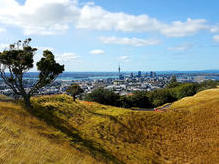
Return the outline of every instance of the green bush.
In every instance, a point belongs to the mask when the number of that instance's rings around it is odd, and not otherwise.
[[[176,98],[179,99],[180,99],[187,96],[192,96],[197,93],[199,86],[199,84],[195,83],[187,83],[183,84],[179,86],[174,89],[175,90]]]
[[[98,102],[99,103],[107,105],[111,105],[116,106],[128,108],[134,107],[147,108],[156,107],[162,105],[166,103],[171,103],[177,100],[187,96],[192,96],[198,92],[205,89],[208,89],[217,87],[218,83],[218,82],[210,80],[209,81],[205,81],[199,84],[197,83],[182,83],[176,82],[173,78],[173,80],[166,88],[162,89],[158,89],[150,92],[144,91],[138,91],[133,93],[133,95],[125,96],[121,96],[117,94],[112,91],[101,88],[96,89],[89,94],[85,96],[85,100]]]
[[[206,80],[208,81],[205,81],[201,83],[200,84],[198,91],[206,90],[207,89],[216,88],[219,84],[217,81],[210,80]]]
[[[149,93],[145,91],[136,91],[138,92],[133,92],[135,93],[131,96],[130,96],[132,104],[132,107],[135,107],[146,108],[151,106],[151,103],[150,102],[147,94]]]
[[[168,103],[172,102],[176,100],[176,97],[173,89],[159,89],[155,90],[151,92],[148,93],[148,96],[150,101],[154,107],[162,105],[166,103]]]
[[[102,88],[100,88],[93,90],[93,91],[85,96],[85,100],[90,101],[94,101],[102,104],[109,105],[118,106],[119,104],[120,97],[119,94],[114,93],[113,91]]]
[[[132,106],[132,102],[133,104],[132,100],[132,96],[120,96],[120,100],[119,101],[120,107],[129,108],[133,107]]]

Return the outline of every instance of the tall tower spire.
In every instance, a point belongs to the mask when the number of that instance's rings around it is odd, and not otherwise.
[[[120,77],[121,68],[120,67],[120,63],[118,68],[119,74]]]

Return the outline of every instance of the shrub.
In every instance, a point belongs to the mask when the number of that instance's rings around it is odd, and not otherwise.
[[[158,89],[150,92],[144,91],[138,91],[133,93],[133,95],[129,96],[120,96],[120,95],[108,90],[101,88],[95,90],[91,93],[87,95],[85,99],[89,101],[94,101],[103,104],[117,106],[128,108],[134,107],[147,108],[156,107],[162,105],[166,103],[171,103],[177,100],[187,96],[192,96],[198,92],[199,91],[206,89],[215,88],[218,84],[219,83],[211,80],[205,81],[199,84],[197,83],[180,83],[173,80],[166,88],[162,89]]]
[[[76,96],[79,95],[84,92],[82,88],[77,84],[73,84],[67,88],[66,92],[72,96],[73,97],[73,101],[77,100],[76,99]]]
[[[134,107],[147,108],[151,106],[151,104],[148,98],[147,93],[146,91],[136,91],[138,92],[134,92],[133,95],[129,96],[121,96],[120,99],[120,106],[123,107],[127,108]]]
[[[187,84],[183,84],[175,88],[175,91],[177,99],[180,99],[187,96],[192,96],[197,93],[199,86],[199,84],[195,83],[185,83]]]
[[[128,108],[132,107],[132,96],[120,96],[120,101],[119,99],[120,107]]]
[[[150,103],[147,93],[149,92],[143,91],[137,91],[137,93],[136,91],[132,97],[131,95],[132,107],[137,107],[146,108],[151,106],[151,103]]]
[[[198,91],[201,91],[207,89],[216,88],[217,87],[219,83],[216,81],[210,80],[206,80],[208,81],[205,81],[201,83],[200,84]]]
[[[160,89],[150,92],[148,92],[148,95],[149,99],[153,106],[158,106],[163,105],[163,104],[172,102],[176,100],[175,93],[174,95],[174,90],[172,89]]]
[[[119,104],[120,97],[119,94],[114,93],[113,91],[102,88],[99,88],[92,91],[92,92],[86,95],[85,100],[90,101],[94,101],[102,104],[109,105],[118,106]]]

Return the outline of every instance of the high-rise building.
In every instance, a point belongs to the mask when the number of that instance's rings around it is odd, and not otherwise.
[[[141,75],[141,71],[138,71],[138,76],[140,79]]]
[[[118,70],[119,74],[119,78],[120,80],[124,80],[124,77],[121,73],[121,68],[119,64]]]
[[[154,72],[154,77],[156,77],[156,72]]]
[[[150,75],[151,79],[153,76],[153,72],[151,70]]]
[[[148,73],[146,71],[145,76],[146,77],[148,77]]]
[[[119,76],[120,76],[121,71],[120,64],[118,68]]]

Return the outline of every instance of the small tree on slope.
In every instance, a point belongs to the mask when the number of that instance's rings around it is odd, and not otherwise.
[[[67,88],[66,92],[72,96],[73,97],[73,101],[77,100],[76,99],[76,96],[81,94],[82,92],[83,94],[83,89],[77,84],[72,84],[71,86]]]
[[[11,88],[15,95],[21,96],[24,100],[25,104],[25,106],[29,108],[32,107],[30,101],[31,96],[35,93],[41,88],[51,83],[55,80],[58,75],[64,71],[64,65],[61,65],[55,61],[54,56],[52,52],[48,50],[43,51],[43,56],[39,62],[37,62],[37,68],[39,72],[39,78],[37,82],[27,91],[24,87],[24,83],[23,78],[24,74],[32,68],[33,68],[34,64],[33,56],[37,50],[36,48],[32,48],[29,44],[31,41],[30,37],[29,39],[24,40],[23,42],[19,41],[17,43],[10,45],[10,46],[9,50],[5,50],[2,52],[0,52],[0,73],[2,78],[6,84],[7,85]],[[8,72],[10,73],[6,73],[6,71]]]

